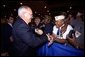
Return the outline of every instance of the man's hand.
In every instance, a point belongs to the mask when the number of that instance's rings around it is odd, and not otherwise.
[[[1,56],[9,56],[8,52],[3,52],[5,53],[1,53]]]
[[[46,34],[48,38],[48,42],[49,40],[48,45],[48,46],[52,44],[53,43],[53,39],[52,34],[51,36],[48,32],[48,34]]]
[[[70,43],[71,44],[77,48],[78,48],[78,45],[74,34],[72,34],[72,38],[68,37],[67,38],[67,39]]]
[[[35,32],[40,35],[44,34],[43,33],[43,31],[42,30],[37,28],[36,30],[35,28]]]
[[[13,42],[13,38],[14,37],[10,36],[10,41]]]

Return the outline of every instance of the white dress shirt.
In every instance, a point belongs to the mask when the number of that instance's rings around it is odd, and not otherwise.
[[[66,37],[69,33],[72,29],[73,30],[72,26],[70,25],[68,25],[65,32],[63,33],[61,38],[59,39],[66,39]],[[53,28],[53,34],[57,35],[58,29],[55,25]]]

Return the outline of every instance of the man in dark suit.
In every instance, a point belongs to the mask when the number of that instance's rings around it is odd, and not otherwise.
[[[12,26],[14,19],[12,16],[9,16],[7,19],[7,23],[3,24],[1,27],[1,39],[2,37],[1,42],[1,49],[3,54],[5,53],[9,54],[8,53],[10,54],[11,50],[10,52],[11,45],[12,41],[11,43],[12,39]]]
[[[13,55],[16,56],[34,56],[35,55],[34,52],[37,47],[47,42],[48,40],[48,39],[45,34],[44,34],[42,30],[40,30],[40,33],[37,33],[41,35],[41,37],[40,38],[36,38],[34,34],[32,32],[31,28],[29,24],[31,22],[32,16],[32,11],[30,7],[26,6],[21,6],[18,10],[18,14],[19,18],[17,20],[14,24],[13,29],[13,40],[14,38],[13,45]]]

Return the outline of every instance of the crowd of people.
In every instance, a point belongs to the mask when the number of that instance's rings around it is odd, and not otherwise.
[[[21,6],[18,10],[18,16],[16,20],[13,16],[10,16],[6,19],[1,19],[1,49],[0,53],[1,51],[1,56],[79,56],[84,55],[84,50],[83,52],[84,48],[84,21],[81,20],[85,19],[81,17],[84,15],[80,12],[77,12],[75,16],[70,13],[68,15],[65,11],[65,14],[61,13],[59,15],[55,16],[54,15],[54,19],[50,18],[52,17],[48,15],[44,15],[44,17],[42,20],[41,17],[37,16],[33,17],[33,13],[31,8],[27,6]]]

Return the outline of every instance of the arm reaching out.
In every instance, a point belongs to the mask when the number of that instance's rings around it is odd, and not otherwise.
[[[49,47],[53,42],[53,38],[49,33],[47,34],[46,34],[48,38],[48,42],[49,40],[48,45]]]

